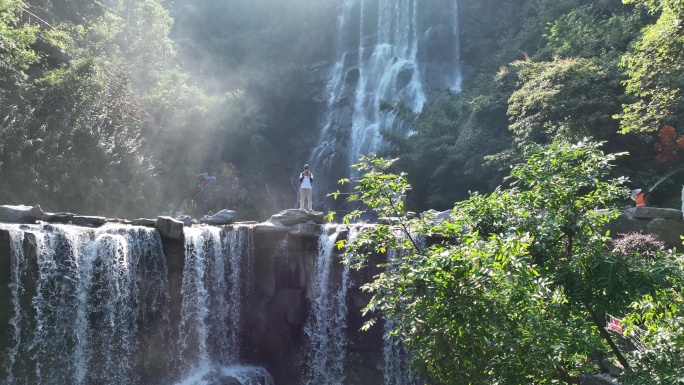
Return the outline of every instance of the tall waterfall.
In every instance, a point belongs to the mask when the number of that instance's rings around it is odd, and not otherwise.
[[[156,365],[152,357],[159,354],[151,348],[166,349],[170,334],[168,314],[169,301],[166,268],[158,233],[151,229],[126,226],[107,226],[96,230],[57,225],[30,225],[9,229],[11,240],[11,343],[7,356],[1,363],[6,377],[1,384],[54,384],[139,383],[145,380],[144,373]],[[137,337],[143,334],[149,344],[141,346]],[[137,320],[151,321],[142,325]]]
[[[419,112],[426,101],[433,99],[440,90],[457,90],[460,86],[459,44],[456,0],[437,0],[426,3],[415,0],[345,0],[338,18],[335,62],[331,67],[326,86],[327,107],[321,126],[320,142],[314,151],[312,163],[328,170],[356,162],[361,154],[378,151],[382,145],[381,129],[385,127],[408,135],[408,128],[395,121],[394,115],[381,109],[382,100],[391,103],[400,102],[415,112]]]

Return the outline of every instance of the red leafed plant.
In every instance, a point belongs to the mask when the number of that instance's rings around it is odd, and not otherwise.
[[[659,141],[654,144],[654,148],[658,153],[656,160],[657,162],[662,163],[674,160],[678,157],[678,150],[684,149],[684,135],[679,135],[674,127],[669,125],[665,125],[658,131]]]

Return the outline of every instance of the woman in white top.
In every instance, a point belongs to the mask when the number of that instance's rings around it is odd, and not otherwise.
[[[310,171],[308,164],[304,164],[304,169],[299,178],[300,184],[300,209],[305,209],[305,199],[308,199],[308,210],[313,210],[312,199],[312,193],[313,175]]]

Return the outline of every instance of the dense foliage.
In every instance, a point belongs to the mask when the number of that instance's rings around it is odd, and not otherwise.
[[[416,134],[408,139],[386,135],[391,144],[385,155],[399,158],[396,166],[407,173],[413,188],[406,203],[414,210],[447,209],[453,201],[466,198],[469,191],[493,191],[512,164],[521,159],[523,148],[530,143],[549,143],[556,139],[575,140],[587,136],[608,142],[605,147],[615,152],[628,151],[631,155],[620,159],[616,170],[629,177],[635,187],[648,187],[679,164],[680,157],[662,156],[664,147],[656,145],[659,140],[652,132],[667,126],[675,129],[675,136],[681,135],[683,118],[681,86],[684,77],[681,42],[684,37],[680,1],[572,0],[568,1],[536,0],[501,2],[491,0],[477,1],[464,0],[459,2],[461,30],[461,55],[465,74],[461,93],[447,93],[417,114],[405,114],[399,106],[392,106],[398,117],[408,121]],[[677,176],[658,187],[650,202],[663,206],[678,207],[679,187],[683,177]]]
[[[615,249],[603,227],[617,215],[613,202],[627,194],[623,178],[609,178],[616,155],[605,155],[596,143],[583,141],[573,145],[556,142],[546,148],[530,147],[525,162],[514,166],[510,175],[511,188],[500,188],[489,194],[473,194],[469,199],[455,204],[450,220],[434,221],[428,217],[408,219],[402,202],[409,187],[404,176],[385,173],[392,162],[371,156],[354,166],[364,173],[350,199],[359,199],[379,215],[396,217],[397,224],[370,227],[347,245],[346,260],[359,269],[367,265],[376,251],[387,251],[386,270],[364,288],[374,294],[365,311],[385,316],[394,327],[393,332],[407,345],[417,365],[431,381],[448,384],[582,383],[587,373],[599,373],[615,363],[624,369],[624,384],[680,384],[684,334],[680,326],[684,309],[681,293],[684,288],[684,258],[655,247],[633,247],[634,241],[622,240]],[[628,318],[627,334],[641,330],[642,349],[618,347],[619,335],[606,330],[606,314]],[[355,211],[346,220],[361,215]],[[596,210],[597,204],[607,208]]]
[[[329,59],[339,1],[270,0],[198,1],[124,0],[108,1],[4,0],[0,9],[0,112],[1,124],[0,174],[7,182],[0,187],[2,203],[43,203],[44,209],[131,216],[156,214],[170,203],[179,204],[195,186],[197,174],[230,168],[250,193],[239,209],[246,217],[258,218],[294,202],[293,178],[316,142],[321,103],[315,98],[323,85],[314,63]],[[390,105],[400,118],[410,122],[412,137],[388,136],[387,154],[401,157],[396,166],[406,171],[414,187],[406,204],[414,210],[449,208],[452,202],[467,198],[469,191],[493,191],[527,144],[589,136],[605,141],[610,151],[629,151],[631,155],[620,160],[616,168],[630,177],[636,187],[648,187],[682,161],[676,139],[682,135],[682,8],[677,0],[514,0],[459,0],[459,10],[463,79],[461,92],[445,92],[416,115]],[[659,185],[650,202],[675,208],[680,174]],[[437,7],[438,2],[426,2],[424,7]]]
[[[313,61],[312,43],[324,48],[324,31],[334,6],[312,6],[308,2],[238,1],[229,3],[214,1],[166,4],[158,0],[120,0],[108,2],[41,0],[7,0],[0,7],[0,176],[4,182],[0,187],[2,204],[41,204],[45,210],[132,217],[158,215],[172,203],[177,209],[183,200],[197,197],[198,174],[205,172],[229,176],[232,184],[249,193],[231,201],[244,218],[262,218],[280,207],[291,205],[294,194],[289,178],[297,169],[315,128],[316,110],[306,84],[305,60]],[[197,216],[205,214],[210,202],[199,202]],[[308,25],[312,34],[302,37],[302,25]],[[292,18],[282,18],[284,12],[289,12]]]

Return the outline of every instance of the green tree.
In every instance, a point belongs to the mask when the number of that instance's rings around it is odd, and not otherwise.
[[[0,3],[0,118],[5,121],[9,111],[15,109],[16,105],[20,100],[20,93],[26,85],[27,76],[25,71],[40,58],[31,46],[36,40],[37,27],[29,25],[21,25],[20,18],[24,2],[17,0],[7,0]]]
[[[656,22],[645,27],[642,31],[642,36],[634,43],[634,49],[623,56],[622,64],[626,69],[627,79],[625,83],[628,93],[636,97],[636,101],[625,104],[620,119],[622,132],[655,131],[665,124],[670,124],[676,127],[681,125],[681,120],[684,113],[681,90],[684,85],[684,4],[678,0],[623,0],[628,4],[636,4],[646,9],[649,13],[658,15]]]
[[[604,155],[596,143],[585,141],[575,144],[555,143],[546,148],[534,147],[525,162],[514,167],[511,173],[511,189],[498,189],[490,195],[473,194],[470,199],[456,204],[450,219],[437,222],[426,218],[406,219],[402,197],[410,189],[405,176],[385,173],[393,162],[373,157],[364,158],[355,167],[364,172],[354,194],[347,199],[360,199],[379,215],[400,218],[397,226],[377,225],[363,232],[347,245],[346,260],[357,268],[367,265],[375,253],[395,250],[398,256],[384,263],[385,271],[364,288],[374,294],[365,310],[392,320],[393,331],[408,347],[416,364],[432,380],[447,384],[580,383],[584,372],[599,372],[595,357],[609,356],[630,374],[647,372],[653,375],[650,383],[670,384],[673,377],[658,377],[659,372],[617,347],[613,338],[605,329],[604,314],[636,314],[634,303],[647,299],[661,305],[657,325],[675,324],[684,304],[664,302],[682,290],[682,256],[660,253],[657,258],[645,259],[613,251],[608,247],[609,239],[601,229],[617,215],[610,202],[626,195],[623,178],[607,178],[616,155]],[[661,364],[679,352],[665,352],[667,346],[654,340]],[[680,345],[684,336],[681,330],[669,327],[667,339]],[[669,296],[652,299],[664,290]],[[354,212],[345,219],[350,220],[362,214]],[[606,210],[596,210],[595,205],[606,205]]]
[[[556,139],[562,139],[574,141],[586,136],[593,136],[607,139],[616,133],[617,127],[611,116],[620,110],[622,90],[617,72],[592,60],[586,59],[563,59],[550,62],[517,61],[501,71],[497,76],[502,82],[508,75],[518,79],[518,87],[509,97],[508,112],[512,122],[509,128],[513,131],[519,143],[548,143]]]

